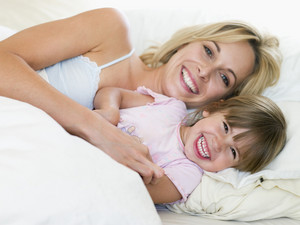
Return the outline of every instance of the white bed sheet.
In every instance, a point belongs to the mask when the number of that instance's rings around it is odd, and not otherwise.
[[[209,218],[205,218],[198,216],[194,216],[186,214],[182,214],[174,213],[163,207],[159,206],[156,206],[157,210],[160,217],[162,221],[162,225],[299,225],[300,221],[288,218],[282,218],[263,220],[254,221],[250,222],[236,221],[226,221],[210,219]]]

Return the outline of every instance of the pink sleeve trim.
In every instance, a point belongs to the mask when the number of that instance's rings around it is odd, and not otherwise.
[[[155,92],[150,89],[145,87],[146,86],[141,86],[137,88],[137,92],[143,94],[152,96],[154,98],[154,102],[146,104],[148,105],[161,104],[165,102],[168,102],[174,100],[178,101],[177,100],[177,99],[160,94]]]

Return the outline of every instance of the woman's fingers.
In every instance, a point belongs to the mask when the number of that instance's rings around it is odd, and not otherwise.
[[[149,183],[146,183],[145,181],[145,177],[144,179],[144,183],[147,184],[151,183],[152,184],[157,184],[159,182],[160,178],[162,178],[164,174],[164,170],[160,167],[154,163],[152,161],[152,156],[151,158],[148,148],[147,151],[148,149],[148,154],[146,155],[146,159],[149,159],[145,161],[142,163],[148,166],[148,168],[152,168],[153,171],[152,178]]]
[[[131,149],[125,150],[123,148],[125,156],[124,154],[121,160],[120,158],[120,162],[130,168],[139,173],[143,180],[145,184],[153,183],[155,184],[164,174],[164,170],[154,163],[153,163],[148,151],[147,147],[139,143],[135,146],[131,146]]]
[[[92,135],[88,135],[88,140],[100,149],[112,157],[113,159],[139,173],[143,179],[144,183],[147,184],[155,182],[164,175],[164,170],[154,163],[153,163],[147,147],[139,141],[132,136],[122,131],[108,122],[102,117],[98,113],[94,113],[93,116],[97,117],[101,123],[89,123],[89,125],[85,125],[89,131],[92,131]]]

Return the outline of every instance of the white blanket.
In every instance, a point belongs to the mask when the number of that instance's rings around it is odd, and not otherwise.
[[[138,174],[116,162],[100,150],[83,140],[68,133],[46,113],[28,104],[5,98],[0,96],[0,200],[0,224],[7,225],[39,225],[43,224],[52,225],[96,225],[160,225],[161,222],[150,197],[141,179]]]

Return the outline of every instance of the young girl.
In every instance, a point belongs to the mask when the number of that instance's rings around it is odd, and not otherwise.
[[[144,145],[133,142],[131,138],[112,126],[105,119],[89,110],[94,108],[93,101],[99,90],[104,87],[117,87],[131,90],[135,90],[140,86],[146,86],[155,92],[174,97],[183,101],[190,107],[194,107],[235,94],[243,93],[256,94],[278,81],[281,61],[277,38],[270,36],[263,36],[252,27],[242,22],[224,22],[188,27],[175,33],[173,37],[164,44],[148,50],[141,56],[136,55],[130,39],[128,21],[117,9],[103,8],[85,12],[71,17],[38,25],[24,30],[0,42],[0,95],[27,102],[45,111],[70,133],[86,140],[108,154],[116,160],[140,173],[144,178],[145,183],[151,182],[153,177],[159,178],[163,172],[158,167],[147,159],[148,150]]]
[[[101,90],[101,94],[95,100],[96,112],[101,114],[122,130],[148,146],[153,162],[164,169],[165,175],[155,184],[148,184],[147,187],[154,203],[171,203],[181,199],[185,201],[189,195],[200,182],[203,170],[215,172],[231,167],[253,173],[262,169],[279,153],[285,144],[286,134],[286,122],[280,109],[268,98],[261,96],[237,96],[224,101],[214,102],[187,115],[185,104],[179,100],[161,95],[143,87],[139,87],[136,92],[115,88],[106,88]]]

